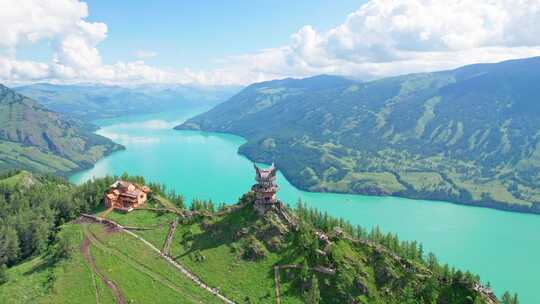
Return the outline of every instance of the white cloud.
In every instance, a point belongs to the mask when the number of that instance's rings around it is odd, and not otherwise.
[[[465,64],[480,62],[491,62],[514,58],[540,55],[540,0],[492,0],[486,1],[464,0],[372,0],[348,16],[344,23],[326,32],[317,32],[310,26],[305,26],[291,36],[291,43],[287,46],[277,49],[265,50],[257,54],[245,56],[245,60],[251,63],[251,70],[260,73],[275,74],[277,70],[289,75],[303,76],[318,73],[342,74],[364,78],[377,77],[455,67]]]
[[[0,5],[0,45],[5,48],[14,49],[18,44],[27,42],[32,43],[45,38],[52,38],[65,33],[77,23],[81,19],[87,17],[88,13],[86,4],[75,1],[38,1],[26,0],[8,1],[4,0]]]
[[[152,82],[189,82],[189,79],[182,78],[180,74],[148,66],[141,61],[127,62],[119,62],[107,65],[103,64],[97,45],[106,38],[108,29],[106,24],[98,22],[87,22],[88,8],[86,4],[77,0],[4,0],[0,5],[0,81],[15,82],[43,81],[62,82],[74,82],[89,81],[113,83]],[[53,48],[53,57],[48,63],[17,60],[16,49],[21,45],[36,43],[43,39],[50,41]],[[148,58],[154,54],[145,52],[138,55]]]
[[[172,82],[208,84],[242,84],[289,76],[300,77],[323,73],[346,75],[365,79],[407,73],[452,68],[471,63],[482,62],[494,62],[508,59],[540,55],[540,0],[371,0],[347,17],[343,24],[326,31],[318,31],[308,24],[291,35],[290,43],[279,48],[263,49],[256,53],[233,56],[220,60],[221,68],[197,71],[187,68],[180,70],[169,70],[150,66],[143,61],[121,62],[104,65],[97,46],[107,37],[107,24],[87,21],[88,9],[86,4],[77,0],[4,0],[0,5],[0,81],[16,82],[27,81],[43,81],[70,82],[87,81],[112,83]],[[53,48],[53,58],[48,62],[35,62],[18,60],[16,54],[17,46],[35,43],[41,40],[50,41]],[[140,60],[148,59],[157,55],[154,51],[140,50],[133,53]]]
[[[139,59],[148,59],[153,58],[157,56],[157,52],[144,50],[139,50],[134,53],[134,55]]]

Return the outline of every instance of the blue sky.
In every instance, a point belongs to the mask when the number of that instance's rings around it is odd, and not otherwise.
[[[39,82],[67,83],[88,82],[116,84],[159,83],[177,83],[207,85],[240,85],[286,77],[306,77],[319,74],[331,74],[366,80],[409,73],[424,72],[454,68],[467,64],[499,61],[540,55],[540,0],[509,1],[505,0],[480,1],[474,0],[363,0],[320,1],[310,0],[284,1],[273,0],[202,1],[20,0],[1,0],[0,5],[0,83],[13,84]]]
[[[134,53],[138,50],[157,52],[156,56],[146,61],[159,66],[181,68],[185,66],[204,69],[214,67],[220,59],[227,56],[254,52],[260,49],[277,47],[288,43],[290,35],[306,24],[310,24],[321,30],[327,30],[343,22],[348,14],[359,8],[364,1],[353,0],[329,1],[304,0],[298,1],[272,1],[268,0],[252,1],[153,1],[150,7],[147,1],[131,1],[127,1],[89,0],[88,5],[90,14],[88,20],[106,23],[109,27],[108,38],[98,46],[106,63],[129,59],[136,60]]]

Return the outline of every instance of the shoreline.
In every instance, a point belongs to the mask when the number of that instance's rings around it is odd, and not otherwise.
[[[401,193],[393,193],[386,195],[375,195],[371,193],[336,191],[313,191],[297,183],[287,174],[287,170],[284,170],[278,167],[279,170],[291,185],[300,190],[311,193],[326,193],[335,194],[358,195],[378,197],[394,197],[415,200],[426,200],[465,206],[493,209],[501,211],[525,214],[540,215],[540,205],[535,208],[523,207],[519,205],[512,205],[500,202],[460,201],[449,198],[444,198],[433,196],[429,196],[429,193],[425,193],[419,192],[409,195]],[[248,154],[240,150],[242,146],[249,141],[249,140],[241,135],[229,132],[217,131],[209,131],[201,129],[195,129],[187,127],[183,127],[182,124],[174,127],[173,129],[177,131],[198,131],[222,134],[233,135],[241,138],[246,141],[237,150],[237,154],[242,156],[252,162],[263,163],[269,165],[268,160],[255,160]]]
[[[502,286],[507,289],[518,291],[525,296],[531,287],[516,286],[482,262],[487,259],[496,263],[501,263],[500,256],[495,256],[491,253],[500,251],[493,239],[504,239],[522,243],[531,243],[531,248],[512,248],[499,253],[517,262],[510,267],[506,265],[500,269],[500,273],[512,274],[516,271],[522,272],[528,276],[533,274],[537,267],[531,268],[524,256],[537,251],[537,236],[522,236],[511,231],[534,231],[538,225],[537,219],[522,212],[503,212],[494,208],[485,209],[471,204],[460,204],[447,201],[423,201],[415,197],[373,195],[365,196],[358,194],[333,192],[341,195],[332,196],[332,192],[301,191],[303,189],[290,181],[283,171],[279,173],[282,182],[289,185],[282,187],[282,196],[293,206],[299,196],[313,207],[324,212],[350,220],[355,224],[365,227],[380,227],[383,231],[397,233],[402,239],[411,241],[416,240],[424,244],[426,250],[441,254],[441,259],[452,265],[473,270],[483,278],[493,283],[497,287]],[[234,166],[233,170],[244,171],[248,170],[250,182],[252,178],[250,171],[253,160],[244,154],[239,152],[237,148],[247,142],[245,138],[236,134],[225,132],[207,132],[200,130],[188,130],[191,132],[174,132],[170,126],[166,136],[176,136],[184,138],[199,137],[210,138],[203,141],[197,141],[198,148],[208,140],[221,142],[222,134],[228,149],[218,153],[223,156],[217,158],[221,161],[231,159],[243,167]],[[476,254],[486,249],[486,256],[471,255],[465,258],[454,248],[455,242],[461,242]],[[180,182],[169,185],[189,197],[198,197],[199,189],[192,191],[189,185]],[[212,192],[211,198],[215,201],[232,202],[221,198],[231,194]],[[154,175],[148,179],[153,181],[164,180],[170,176]],[[205,161],[190,153],[186,153],[194,161]],[[99,172],[109,172],[109,176],[120,170],[112,169]],[[162,144],[156,143],[156,153],[160,153]],[[499,227],[499,231],[491,232],[491,227]],[[127,146],[127,151],[134,151],[131,146]],[[136,153],[140,158],[144,154]],[[466,209],[462,207],[478,207]]]

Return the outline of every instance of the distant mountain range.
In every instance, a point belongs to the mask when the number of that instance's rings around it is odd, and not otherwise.
[[[180,107],[211,106],[226,100],[241,89],[237,87],[228,86],[216,87],[203,87],[179,85],[170,85],[150,84],[128,87],[93,84],[59,85],[40,83],[15,88],[16,91],[37,101],[47,108],[57,112],[67,114],[88,121],[103,118],[116,117],[129,114],[136,114],[154,112],[159,112]]]
[[[95,127],[86,123],[65,116],[47,109],[35,101],[20,94],[0,84],[0,171],[16,168],[64,175],[74,171],[89,167],[95,163],[98,159],[114,151],[122,149],[122,146],[116,144],[104,137],[94,134]]]
[[[244,137],[248,140],[239,151],[256,162],[274,162],[292,183],[305,190],[384,195],[447,200],[455,202],[528,212],[540,213],[540,57],[491,64],[478,64],[441,72],[414,74],[361,83],[334,76],[321,76],[304,79],[287,79],[253,84],[217,107],[186,122],[177,128],[233,133]]]

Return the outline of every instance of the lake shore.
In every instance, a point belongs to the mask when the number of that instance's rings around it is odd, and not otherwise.
[[[422,192],[416,191],[410,186],[404,191],[384,193],[375,191],[370,191],[364,187],[358,191],[341,191],[334,189],[323,189],[319,188],[315,190],[298,180],[294,178],[294,176],[287,167],[279,166],[278,160],[274,161],[278,164],[278,168],[292,185],[303,191],[315,193],[324,193],[345,194],[390,197],[396,197],[410,199],[430,200],[461,205],[478,207],[494,209],[509,212],[513,212],[531,214],[540,214],[540,205],[527,206],[515,204],[511,204],[490,200],[483,201],[453,197],[442,193]],[[269,164],[272,163],[272,160],[261,158],[241,148],[246,144],[242,144],[236,152],[253,162]],[[183,127],[179,125],[173,129],[178,131],[182,130],[187,131],[200,131],[232,135],[241,137],[247,142],[248,140],[239,134],[231,133],[227,132],[213,131],[195,130],[190,127]]]
[[[540,302],[534,284],[540,266],[533,258],[540,255],[540,235],[527,232],[540,230],[540,219],[537,215],[503,211],[429,200],[418,200],[387,196],[366,196],[362,195],[306,192],[295,187],[278,171],[279,199],[292,206],[300,199],[309,206],[369,229],[378,225],[383,231],[397,233],[402,240],[416,240],[422,243],[426,252],[435,252],[442,261],[462,269],[466,269],[479,274],[484,282],[489,282],[496,290],[518,292],[524,304]],[[195,198],[212,199],[214,203],[233,203],[244,193],[248,191],[254,182],[253,163],[238,152],[238,148],[245,143],[244,139],[235,135],[193,131],[174,131],[171,127],[194,113],[193,112],[166,113],[113,119],[101,122],[99,133],[125,146],[126,150],[116,152],[98,161],[93,168],[73,175],[70,180],[75,183],[81,183],[90,178],[125,173],[144,176],[149,181],[164,183],[168,189],[184,195],[186,203]]]

